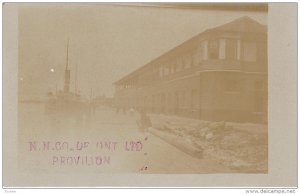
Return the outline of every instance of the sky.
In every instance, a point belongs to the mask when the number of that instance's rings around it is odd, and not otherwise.
[[[19,37],[18,41],[19,53],[18,59],[19,99],[43,99],[48,91],[62,90],[67,54],[67,43],[69,39],[69,64],[71,71],[71,90],[75,91],[75,74],[77,67],[77,90],[86,98],[94,97],[99,95],[114,96],[114,87],[113,83],[129,73],[142,66],[169,50],[207,29],[221,25],[243,16],[248,16],[263,24],[267,25],[267,12],[233,11],[167,8],[102,4],[89,4],[23,4],[19,10]]]

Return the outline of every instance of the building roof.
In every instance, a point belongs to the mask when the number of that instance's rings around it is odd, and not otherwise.
[[[259,23],[251,18],[247,16],[244,16],[233,21],[220,26],[215,28],[213,28],[213,30],[224,31],[239,32],[262,33],[266,33],[267,31],[267,26]]]
[[[162,3],[156,3],[158,2],[152,3],[148,3],[142,2],[144,3],[122,3],[121,5],[144,7],[168,8],[179,9],[189,9],[208,10],[212,10],[233,11],[246,11],[267,12],[268,10],[268,4],[266,3],[252,3],[254,2],[248,3],[244,3],[246,2],[240,3],[202,3],[204,2],[199,3],[193,2],[195,3],[185,3],[181,2],[177,3],[178,2],[170,3],[171,2],[166,3],[160,2]]]
[[[267,32],[267,26],[262,24],[261,24],[255,20],[247,16],[245,16],[220,26],[208,29],[182,43],[178,46],[170,50],[153,60],[141,67],[129,74],[120,79],[113,84],[117,84],[121,83],[129,78],[130,78],[137,74],[149,65],[154,63],[160,60],[165,57],[169,56],[173,54],[174,55],[182,50],[201,36],[203,36],[203,34],[208,33],[213,31],[230,32],[251,33],[261,33],[266,34]]]

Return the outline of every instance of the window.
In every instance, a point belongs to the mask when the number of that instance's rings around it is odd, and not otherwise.
[[[170,67],[166,66],[164,68],[164,75],[169,75],[169,68]]]
[[[171,74],[175,72],[175,69],[174,64],[171,64],[170,71]]]
[[[219,58],[219,54],[218,41],[216,40],[211,40],[209,43],[209,50],[208,48],[209,55],[209,59],[217,59]]]
[[[203,43],[199,46],[197,54],[198,62],[201,62],[203,59],[203,51],[204,53]]]
[[[163,71],[163,67],[161,65],[159,68],[159,76],[162,77],[163,77],[163,73],[165,73]]]
[[[190,68],[191,66],[191,62],[190,55],[186,55],[185,57],[184,55],[184,68]]]
[[[226,40],[224,39],[220,39],[219,42],[220,46],[219,44],[219,59],[225,59],[225,54],[226,44]]]
[[[256,44],[251,42],[245,42],[243,46],[244,46],[244,61],[251,62],[255,62],[256,60]]]
[[[196,49],[195,47],[195,52],[193,53],[191,57],[193,61],[193,65],[195,66],[199,65],[201,61],[206,60],[207,60],[207,52],[208,42],[209,41],[205,40],[201,42],[200,42],[198,47]]]
[[[176,67],[176,72],[177,72],[182,70],[182,62],[180,58],[178,60],[177,58]]]
[[[195,66],[199,65],[199,61],[198,60],[199,56],[198,58],[198,52],[193,52],[192,55],[192,62],[194,66]]]
[[[226,59],[231,60],[236,60],[237,58],[237,40],[231,39],[227,39],[226,42]]]

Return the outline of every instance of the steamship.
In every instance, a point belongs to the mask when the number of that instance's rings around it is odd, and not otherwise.
[[[67,57],[64,75],[64,84],[63,91],[59,91],[54,93],[50,92],[47,93],[47,99],[45,105],[45,114],[48,116],[57,120],[58,119],[66,118],[75,120],[79,120],[85,116],[87,116],[89,111],[88,108],[88,103],[83,101],[82,97],[80,95],[76,90],[73,93],[70,89],[70,86],[71,72],[69,68],[68,55],[68,51],[69,43],[67,46]]]

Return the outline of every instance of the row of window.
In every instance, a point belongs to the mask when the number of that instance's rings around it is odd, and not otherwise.
[[[161,65],[157,68],[153,69],[153,74],[157,74],[161,77],[167,76],[191,67],[199,65],[201,61],[210,60],[241,60],[247,62],[255,62],[259,59],[261,61],[266,62],[267,58],[267,48],[265,43],[258,43],[234,39],[230,39],[220,38],[222,39],[209,40],[211,41],[205,40],[199,44],[198,48],[191,52],[175,59],[171,64]],[[122,88],[130,88],[132,84],[125,84]],[[141,81],[146,80],[146,74],[142,77]]]
[[[161,77],[189,68],[193,66],[199,65],[201,61],[209,60],[210,59],[215,60],[213,59],[220,60],[242,60],[246,62],[257,62],[257,44],[254,42],[249,42],[233,39],[217,39],[213,40],[207,41],[209,40],[202,41],[197,49],[193,52],[186,55],[182,57],[177,58],[173,64],[169,65],[162,65],[159,69],[159,76]]]

